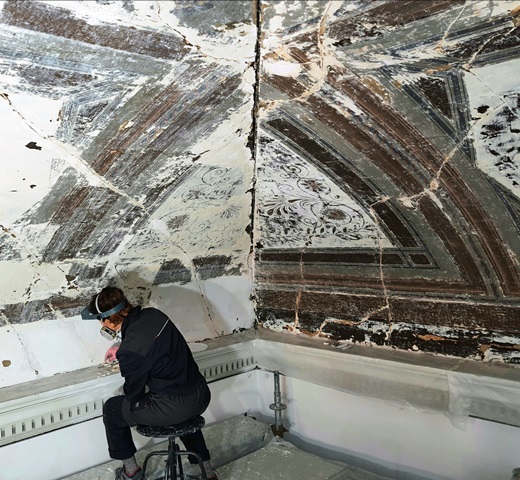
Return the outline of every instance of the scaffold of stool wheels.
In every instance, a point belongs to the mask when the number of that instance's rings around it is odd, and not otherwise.
[[[175,425],[165,426],[156,426],[136,425],[137,432],[143,436],[155,438],[168,438],[168,450],[154,451],[148,454],[145,459],[142,468],[142,473],[144,479],[145,477],[148,460],[153,456],[166,456],[165,474],[164,480],[190,479],[188,478],[208,480],[201,458],[197,453],[180,449],[176,441],[177,438],[201,430],[205,424],[205,418],[199,415],[191,418],[184,422]],[[201,471],[201,476],[195,476],[183,473],[182,458],[183,455],[192,456],[196,459]]]

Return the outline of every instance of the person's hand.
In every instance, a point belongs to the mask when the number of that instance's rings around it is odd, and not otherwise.
[[[105,355],[104,363],[108,363],[113,364],[113,363],[117,363],[118,361],[116,357],[116,353],[119,348],[119,343],[115,344],[108,349]]]

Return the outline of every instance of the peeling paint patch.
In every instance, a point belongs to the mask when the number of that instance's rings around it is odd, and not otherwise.
[[[179,283],[183,284],[191,281],[191,270],[185,267],[179,259],[174,259],[163,262],[153,281],[153,285],[157,285],[175,283]]]
[[[232,263],[232,257],[229,257],[221,255],[215,255],[213,256],[195,257],[193,261],[197,274],[202,280],[225,276],[236,276],[240,275],[241,265],[234,266]]]
[[[472,135],[477,153],[478,165],[481,170],[504,186],[513,194],[520,198],[520,122],[520,89],[515,81],[516,73],[520,68],[520,60],[512,60],[501,65],[504,73],[497,78],[494,66],[487,66],[479,68],[473,68],[471,75],[465,74],[469,97],[472,119]]]
[[[40,150],[43,148],[40,146],[38,146],[36,142],[30,142],[24,146],[27,147],[25,148],[36,150]]]
[[[301,65],[298,63],[283,61],[271,61],[267,60],[263,62],[263,67],[266,73],[270,75],[276,75],[283,76],[296,77],[300,74],[301,70]]]

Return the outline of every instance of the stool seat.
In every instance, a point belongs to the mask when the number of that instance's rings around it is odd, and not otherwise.
[[[161,438],[178,437],[193,433],[203,428],[205,424],[205,418],[199,415],[200,416],[195,416],[181,423],[168,426],[155,426],[137,425],[136,429],[138,433],[144,436],[149,437]]]

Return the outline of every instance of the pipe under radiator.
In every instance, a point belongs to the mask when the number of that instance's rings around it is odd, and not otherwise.
[[[288,407],[281,402],[280,375],[278,371],[274,371],[274,403],[270,404],[269,408],[275,412],[275,422],[272,428],[273,434],[283,439],[284,432],[288,431],[283,427],[282,420],[282,411]]]

